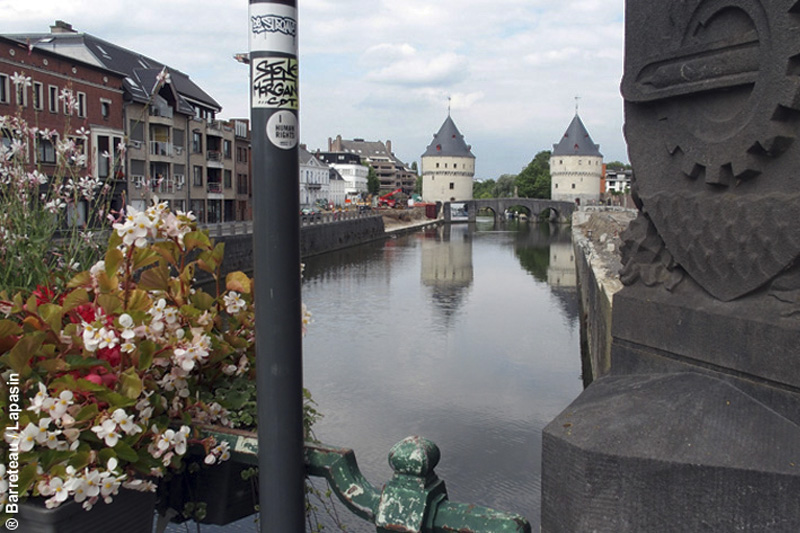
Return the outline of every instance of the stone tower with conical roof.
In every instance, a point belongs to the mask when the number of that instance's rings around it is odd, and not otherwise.
[[[603,156],[599,151],[599,145],[595,145],[576,110],[575,116],[558,144],[554,144],[553,151],[550,160],[551,186],[551,199],[575,202],[581,205],[599,201],[601,190],[601,183],[603,172]]]
[[[430,202],[466,201],[473,199],[473,180],[475,169],[475,157],[471,152],[471,148],[465,141],[448,112],[446,119],[421,158],[423,185],[422,194],[425,201]]]

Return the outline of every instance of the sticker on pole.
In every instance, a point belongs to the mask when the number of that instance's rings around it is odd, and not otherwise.
[[[250,52],[278,52],[297,55],[297,8],[288,5],[272,3],[251,3],[249,7],[250,22],[249,45]]]
[[[266,129],[267,136],[271,143],[279,148],[288,150],[293,148],[297,145],[298,139],[298,123],[296,115],[290,111],[278,111],[271,116],[267,122]]]
[[[298,60],[293,58],[255,58],[252,63],[252,108],[290,109],[297,110],[299,102],[298,95]]]

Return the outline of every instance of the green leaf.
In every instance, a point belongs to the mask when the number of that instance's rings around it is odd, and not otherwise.
[[[139,456],[133,448],[122,440],[120,440],[113,448],[119,458],[131,463],[135,463],[139,460]]]
[[[193,231],[184,236],[184,244],[188,252],[199,247],[206,249],[211,249],[211,244],[207,231]]]
[[[170,264],[173,265],[177,265],[176,253],[179,253],[178,247],[174,242],[170,241],[160,241],[153,244],[152,247],[156,252]]]
[[[88,368],[98,366],[102,366],[111,371],[111,366],[107,361],[95,358],[88,357],[86,358],[79,354],[70,354],[65,357],[65,361],[69,364],[71,370],[83,368]]]
[[[131,399],[118,393],[105,389],[105,390],[96,392],[95,397],[102,401],[104,401],[108,403],[111,410],[118,408],[124,408],[136,404],[136,399]]]
[[[41,317],[53,331],[58,332],[61,330],[62,325],[63,311],[60,305],[50,303],[46,303],[39,306],[38,311]]]
[[[97,404],[91,403],[81,409],[75,417],[76,422],[81,422],[95,418],[98,415],[99,411]]]
[[[25,306],[27,310],[31,313],[36,313],[38,305],[37,300],[35,295],[31,295],[26,302]]]
[[[148,370],[152,364],[156,347],[155,342],[147,340],[139,343],[138,345],[139,355],[139,360],[137,366],[139,370]]]
[[[118,248],[122,243],[122,238],[116,231],[112,231],[109,237],[108,244],[108,249]]]
[[[105,386],[100,384],[96,384],[86,379],[80,378],[74,386],[82,391],[96,393],[100,392],[109,391],[109,389]]]
[[[138,285],[140,289],[148,291],[149,290],[167,290],[169,279],[169,272],[166,265],[161,264],[146,270],[141,274],[139,283]]]
[[[139,270],[155,264],[159,260],[160,256],[157,252],[148,247],[135,249],[133,256],[133,270]]]
[[[77,288],[72,291],[65,297],[62,306],[65,313],[79,306],[90,302],[89,295],[86,289],[82,288]]]
[[[135,368],[131,367],[121,374],[120,375],[120,389],[122,394],[128,398],[137,399],[142,392],[143,388],[143,384],[140,377],[138,375]]]
[[[224,257],[224,250],[225,246],[224,242],[219,242],[221,243],[217,243],[213,250],[212,256],[215,261],[217,265],[221,265],[223,261]]]
[[[20,472],[18,482],[19,487],[17,488],[18,494],[25,494],[32,486],[36,478],[36,474],[38,463],[34,462],[23,467]]]
[[[213,297],[204,291],[198,290],[191,296],[191,300],[194,306],[199,310],[204,311],[210,309],[214,306],[215,300]]]
[[[105,263],[105,269],[106,275],[112,277],[116,275],[120,264],[123,262],[124,258],[123,254],[120,249],[114,248],[110,248],[106,253],[104,261]]]
[[[89,465],[90,455],[89,451],[77,451],[72,457],[69,461],[69,465],[74,467],[76,470],[80,470]]]

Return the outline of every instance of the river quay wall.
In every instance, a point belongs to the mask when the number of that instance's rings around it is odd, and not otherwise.
[[[401,233],[418,230],[424,227],[441,223],[441,220],[426,219],[424,207],[405,210],[393,210],[386,213],[376,212],[356,213],[352,212],[336,214],[328,213],[301,217],[300,240],[301,259],[358,245],[389,237]],[[224,243],[225,247],[224,261],[221,269],[223,276],[230,272],[238,271],[251,272],[253,268],[253,235],[251,222],[212,225],[208,227],[210,237],[216,241]],[[211,276],[199,270],[196,275],[201,283],[210,281]]]
[[[586,384],[608,373],[611,367],[611,333],[613,297],[622,287],[618,273],[622,266],[620,259],[621,234],[636,216],[636,211],[631,209],[604,207],[584,207],[572,215],[572,231],[580,309],[582,351],[584,360],[584,380]]]

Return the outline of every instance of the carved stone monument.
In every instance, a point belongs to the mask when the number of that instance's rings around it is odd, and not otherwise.
[[[621,277],[626,287],[613,298],[611,374],[596,381],[544,430],[542,528],[545,532],[800,531],[800,0],[626,0],[626,69],[622,85],[626,117],[625,131],[635,175],[634,194],[641,213],[626,234]]]

